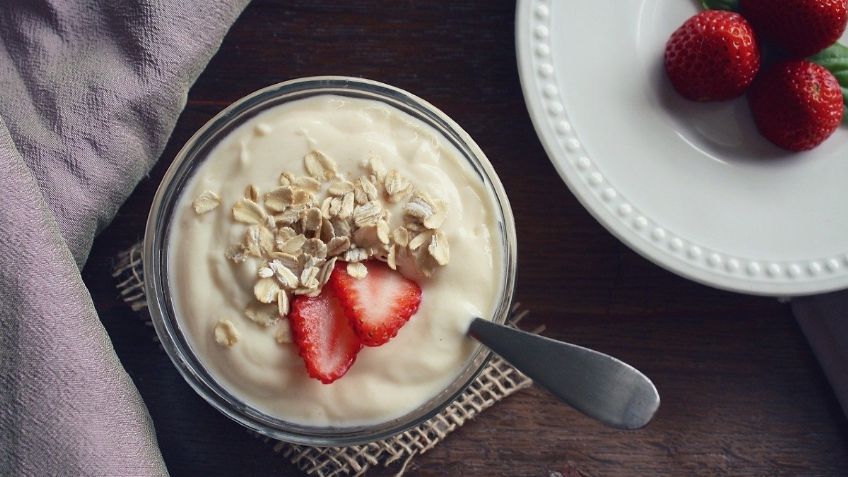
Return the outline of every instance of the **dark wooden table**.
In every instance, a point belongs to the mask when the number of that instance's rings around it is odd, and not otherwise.
[[[217,54],[192,90],[167,150],[150,176],[140,184],[111,226],[99,237],[83,274],[120,358],[143,395],[155,423],[164,459],[173,475],[299,475],[297,470],[265,445],[206,404],[183,381],[162,351],[151,340],[152,333],[117,297],[108,271],[115,254],[140,238],[154,190],[176,152],[195,130],[233,100],[267,85],[297,77],[326,74],[362,76],[393,84],[425,98],[454,118],[476,139],[496,168],[508,192],[516,216],[520,250],[517,299],[531,311],[527,325],[545,324],[548,335],[604,351],[632,363],[654,379],[664,401],[654,422],[644,430],[630,433],[609,429],[560,404],[538,389],[520,392],[456,432],[434,450],[414,460],[407,475],[624,475],[846,475],[848,471],[848,423],[787,306],[771,299],[722,292],[684,280],[644,260],[605,231],[566,189],[545,155],[526,112],[517,74],[514,41],[514,2],[506,1],[419,2],[390,0],[376,2],[255,0],[237,21]],[[545,194],[545,206],[539,206],[540,192]],[[390,475],[391,471],[379,470],[372,475]]]

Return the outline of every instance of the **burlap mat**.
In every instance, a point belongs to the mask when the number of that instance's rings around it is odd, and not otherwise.
[[[467,390],[439,414],[410,430],[383,440],[363,445],[344,447],[313,447],[290,444],[262,437],[273,449],[311,476],[328,477],[347,475],[360,476],[373,466],[389,466],[396,463],[402,463],[397,475],[402,476],[413,457],[425,453],[447,437],[447,435],[499,401],[519,390],[530,386],[532,381],[495,355]],[[121,298],[151,326],[143,284],[143,274],[141,262],[141,243],[137,243],[117,257],[113,272]],[[527,312],[519,312],[517,304],[512,311],[510,321],[514,326]]]

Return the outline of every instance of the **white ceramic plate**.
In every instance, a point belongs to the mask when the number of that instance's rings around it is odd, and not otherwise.
[[[744,100],[701,105],[679,98],[665,78],[662,61],[665,42],[671,33],[697,10],[698,2],[674,0],[521,0],[518,6],[516,40],[521,83],[533,123],[554,166],[577,198],[608,230],[645,257],[682,276],[719,288],[766,295],[802,295],[848,287],[848,127],[844,126],[822,145],[810,152],[794,155],[771,145],[757,134]]]

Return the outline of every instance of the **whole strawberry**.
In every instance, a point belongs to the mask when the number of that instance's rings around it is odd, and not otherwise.
[[[713,101],[730,99],[739,96],[746,90],[753,80],[760,67],[760,53],[752,27],[740,14],[721,10],[708,10],[699,13],[688,20],[672,34],[666,45],[665,54],[665,68],[672,85],[685,98],[696,101]]]
[[[823,67],[806,60],[792,60],[776,64],[765,71],[756,79],[749,92],[749,102],[754,120],[761,134],[778,146],[793,151],[801,151],[810,149],[818,145],[830,136],[838,127],[843,117],[843,101],[839,84],[833,74]]]
[[[844,31],[848,22],[848,0],[741,0],[740,5],[741,12],[749,20],[763,40],[770,41],[795,57],[804,57],[814,54],[836,42]]]

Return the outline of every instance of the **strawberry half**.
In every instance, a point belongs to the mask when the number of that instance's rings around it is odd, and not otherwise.
[[[696,101],[714,101],[730,99],[741,95],[752,82],[760,66],[760,54],[752,26],[738,13],[719,10],[708,10],[699,13],[689,19],[671,35],[666,45],[665,54],[665,68],[669,79],[676,90],[685,98]]]
[[[389,341],[418,309],[421,299],[421,289],[415,282],[408,279],[382,262],[372,260],[364,263],[368,270],[367,276],[360,279],[349,276],[346,270],[347,263],[337,263],[328,283],[336,294],[358,336],[366,346],[379,346]]]
[[[808,150],[818,145],[834,133],[842,121],[844,112],[843,100],[840,86],[832,73],[823,67],[806,60],[793,60],[776,64],[762,73],[754,83],[749,93],[749,104],[756,124],[760,133],[776,145],[789,150],[796,151]]]
[[[831,45],[838,40],[844,31],[848,22],[848,0],[741,0],[740,5],[741,12],[751,23],[764,40],[771,41],[788,53],[799,58],[811,55]]]
[[[304,360],[308,374],[326,384],[331,383],[344,375],[353,364],[362,346],[360,339],[354,331],[342,307],[331,290],[325,287],[317,297],[298,296],[293,300],[289,318],[295,342],[299,349],[299,353]]]

